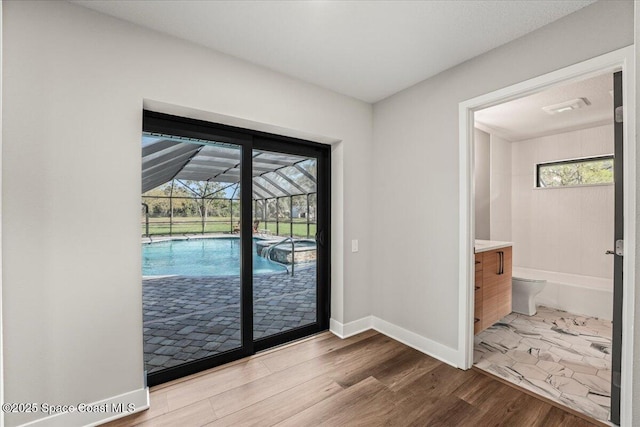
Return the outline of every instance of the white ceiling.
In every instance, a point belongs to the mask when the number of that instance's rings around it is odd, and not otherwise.
[[[491,132],[510,141],[516,141],[605,124],[613,123],[613,98],[611,94],[613,87],[613,78],[611,73],[556,87],[525,97],[475,112],[474,116],[477,127]],[[575,110],[549,115],[541,107],[553,105],[578,98],[587,98],[591,105]]]
[[[75,3],[143,26],[187,40],[367,102],[375,102],[460,63],[519,37],[590,4],[596,0],[533,0],[491,1],[487,0],[405,1],[183,1],[70,0]]]

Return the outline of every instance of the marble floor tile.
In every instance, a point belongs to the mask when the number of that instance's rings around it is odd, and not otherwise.
[[[505,348],[509,350],[513,350],[518,349],[520,343],[522,338],[520,337],[518,338],[506,338],[502,340],[500,344]]]
[[[610,402],[610,397],[598,395],[597,394],[589,393],[587,396],[588,400],[589,399],[593,402],[603,407],[608,408],[609,408]]]
[[[570,348],[552,347],[549,351],[557,355],[563,359],[568,360],[572,360],[583,361],[584,355],[577,351]]]
[[[590,364],[579,361],[573,360],[563,359],[558,362],[576,372],[590,374],[597,374],[597,368]]]
[[[604,358],[611,350],[607,347],[602,347],[598,345],[593,345],[585,346],[579,345],[575,345],[571,348],[578,352],[586,357],[599,358],[604,360]]]
[[[594,328],[587,326],[587,318],[561,318],[556,321],[555,324],[556,325],[553,329],[569,335],[580,336],[598,336],[598,331]]]
[[[535,316],[511,313],[494,325],[474,337],[474,362],[477,367],[590,416],[599,420],[607,421],[610,413],[611,347],[611,321],[576,315],[563,311],[539,306]]]
[[[518,373],[507,367],[492,365],[490,371],[518,385],[524,378]]]
[[[563,394],[559,399],[560,403],[579,411],[580,411],[600,420],[608,420],[610,408],[598,404],[586,397],[569,395],[570,394]]]
[[[546,380],[550,375],[542,369],[534,365],[526,363],[516,363],[510,368],[515,371],[521,375],[525,378],[530,379]]]
[[[561,361],[561,357],[557,355],[553,354],[548,351],[541,350],[538,357],[540,361],[541,360],[557,362]]]
[[[494,364],[507,367],[510,367],[517,362],[507,355],[503,353],[497,352],[492,352],[485,357],[480,360],[485,360],[489,361]]]
[[[532,355],[530,351],[514,350],[505,353],[510,357],[517,362],[533,364],[537,363],[537,355]]]
[[[501,322],[506,323],[510,323],[514,320],[516,320],[518,319],[518,315],[516,313],[512,313],[506,316],[501,319]]]
[[[570,369],[565,366],[555,362],[543,360],[539,360],[536,365],[544,371],[550,374],[558,376],[562,376],[571,377],[574,372]]]
[[[520,381],[520,385],[532,391],[545,397],[558,400],[562,393],[546,381],[539,380],[535,379],[524,379]]]
[[[556,389],[563,393],[586,397],[590,389],[580,383],[575,379],[562,376],[557,376],[553,375],[555,376],[551,376],[548,382]]]
[[[500,343],[506,340],[519,340],[523,337],[514,331],[510,325],[503,325],[497,324],[499,325],[493,325],[497,327],[493,334],[496,336],[495,339],[499,339]]]
[[[529,347],[536,348],[542,350],[548,350],[551,348],[551,344],[548,343],[536,338],[527,337],[522,339],[521,342],[522,343],[529,346]]]
[[[507,349],[500,344],[498,343],[487,342],[483,342],[474,347],[485,351],[485,353],[506,353]]]
[[[592,329],[596,330],[598,336],[606,338],[611,339],[612,335],[612,331],[610,322],[604,321],[602,319],[590,318],[587,322],[587,326]]]
[[[560,337],[557,335],[561,335],[556,333],[555,336],[550,334],[543,336],[539,339],[550,344],[555,348],[570,348],[571,346],[571,342],[570,344],[567,340],[563,340],[564,336]]]
[[[536,319],[533,317],[529,319],[516,318],[512,320],[509,324],[517,328],[517,327],[521,325],[525,326],[525,330],[529,330],[531,325],[543,329],[549,329],[553,327],[553,324],[545,322],[544,319]]]
[[[611,379],[611,371],[607,369],[602,369],[597,372],[597,376],[604,379],[608,381]]]
[[[488,333],[482,338],[482,342],[494,344],[498,344],[502,341],[503,337],[497,332],[492,332],[494,333]]]
[[[564,343],[568,343],[570,347],[577,346],[590,346],[593,342],[589,340],[590,336],[581,335],[577,336],[560,332],[560,340],[563,341],[562,345],[565,346]]]
[[[606,396],[610,396],[611,389],[611,385],[610,380],[601,378],[602,377],[587,374],[579,373],[575,373],[572,378],[578,381],[582,384],[589,388],[590,391],[596,394]]]
[[[598,352],[597,354],[603,354],[605,358],[606,356],[611,354],[612,349],[611,348],[611,344],[594,343],[590,343],[590,347]]]

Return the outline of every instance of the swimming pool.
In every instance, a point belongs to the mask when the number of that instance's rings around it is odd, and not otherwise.
[[[198,238],[194,239],[170,240],[142,245],[142,276],[178,275],[187,276],[217,276],[240,275],[240,238]],[[253,274],[284,272],[286,267],[255,255],[255,243],[257,239],[253,239]]]

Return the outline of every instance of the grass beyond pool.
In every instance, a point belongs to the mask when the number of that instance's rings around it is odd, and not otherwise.
[[[169,275],[192,276],[240,276],[240,238],[196,238],[192,239],[171,240],[142,244],[142,276],[158,276]],[[285,267],[260,256],[256,256],[255,243],[257,239],[253,239],[253,274],[285,272]]]
[[[226,217],[210,217],[204,227],[200,217],[176,217],[172,219],[165,217],[149,217],[149,234],[153,236],[160,235],[178,235],[196,233],[230,233],[237,225],[238,218],[233,219]],[[311,223],[307,226],[306,219],[294,218],[289,222],[281,221],[277,225],[275,220],[270,221],[260,220],[259,230],[267,230],[269,234],[285,236],[291,234],[296,237],[309,238],[316,235],[316,223]],[[141,225],[142,237],[147,234],[145,219],[143,217]]]

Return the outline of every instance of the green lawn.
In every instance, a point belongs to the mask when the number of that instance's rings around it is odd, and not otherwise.
[[[190,234],[203,233],[202,223],[200,217],[174,217],[172,226],[169,225],[169,218],[149,218],[149,235]],[[299,237],[307,237],[307,225],[304,219],[296,218],[292,224],[281,222],[276,226],[276,221],[270,221],[266,223],[262,221],[258,227],[258,231],[269,230],[269,234],[284,236],[289,236],[291,232],[291,226],[293,226],[293,235]],[[237,219],[234,216],[233,223],[229,217],[209,217],[205,226],[204,233],[231,233],[238,223]],[[316,224],[309,224],[308,229],[310,238],[316,235]],[[141,225],[142,231],[142,236],[146,235],[146,226],[143,218]]]
[[[258,228],[261,230],[268,229],[273,235],[289,236],[291,232],[291,224],[285,223],[280,222],[278,228],[278,234],[276,231],[276,222],[270,222],[266,224],[266,227],[262,222]],[[293,235],[300,237],[307,237],[307,224],[305,223],[293,222]],[[316,232],[316,224],[309,224],[309,237],[314,237]]]

